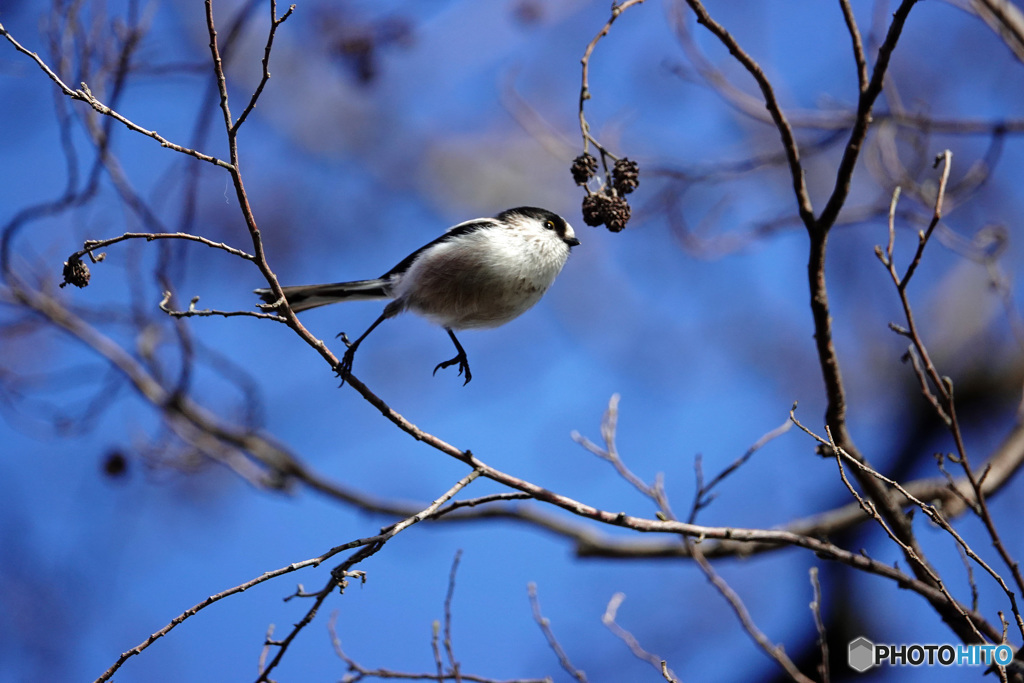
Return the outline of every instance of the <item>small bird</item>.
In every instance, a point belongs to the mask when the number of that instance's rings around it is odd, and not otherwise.
[[[366,337],[385,320],[408,309],[443,327],[455,345],[458,355],[437,365],[433,372],[456,364],[467,385],[471,378],[467,355],[455,335],[454,330],[497,327],[516,318],[538,302],[566,263],[571,249],[580,243],[570,225],[559,215],[537,207],[519,207],[504,211],[493,218],[480,218],[457,224],[433,241],[416,250],[379,278],[330,284],[291,286],[283,288],[284,296],[292,311],[297,312],[342,301],[391,299],[382,313],[358,339],[351,343],[341,335],[348,347],[336,370],[344,383],[351,371],[355,351]],[[256,293],[271,307],[283,304],[269,289],[256,289]]]

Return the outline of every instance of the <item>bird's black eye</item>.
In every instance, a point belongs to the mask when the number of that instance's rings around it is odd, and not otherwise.
[[[555,225],[553,221],[549,219],[544,221],[544,227],[547,229],[553,230],[555,229]]]

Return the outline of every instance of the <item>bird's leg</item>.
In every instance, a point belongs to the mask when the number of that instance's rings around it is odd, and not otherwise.
[[[459,366],[459,375],[465,374],[465,378],[464,385],[469,383],[471,379],[471,374],[466,353],[454,333],[450,328],[445,328],[456,348],[458,353],[454,358],[440,363],[435,367],[433,374],[436,374],[437,370],[449,367],[457,363]]]
[[[385,320],[394,314],[389,314],[387,307],[384,313],[377,319],[370,326],[364,333],[353,342],[350,342],[344,332],[340,333],[336,336],[341,338],[347,347],[341,361],[335,368],[335,372],[341,379],[341,386],[344,385],[345,381],[350,375],[355,351],[363,340],[380,324]]]

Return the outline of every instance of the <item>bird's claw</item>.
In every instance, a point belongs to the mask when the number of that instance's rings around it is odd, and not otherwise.
[[[344,386],[345,382],[350,377],[354,356],[353,349],[350,345],[342,358],[342,359],[334,369],[336,374],[341,380],[339,387]],[[342,340],[347,342],[347,338]]]
[[[460,376],[465,375],[464,387],[471,379],[471,373],[466,354],[461,351],[458,355],[451,359],[441,362],[434,368],[433,375],[440,369],[447,368],[458,363],[458,373]]]
[[[337,333],[335,338],[340,339],[347,348],[351,348],[352,344],[347,335],[344,331]]]

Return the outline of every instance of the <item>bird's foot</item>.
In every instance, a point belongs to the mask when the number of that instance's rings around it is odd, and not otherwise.
[[[345,382],[350,376],[353,363],[355,347],[349,345],[341,360],[334,368],[335,373],[341,380],[339,387],[344,386]],[[347,337],[343,341],[347,342]]]
[[[458,363],[458,373],[461,377],[464,373],[465,378],[464,385],[468,384],[471,379],[471,373],[467,357],[464,351],[460,350],[457,356],[451,359],[442,362],[437,365],[433,372],[434,376],[439,369],[447,368]]]

